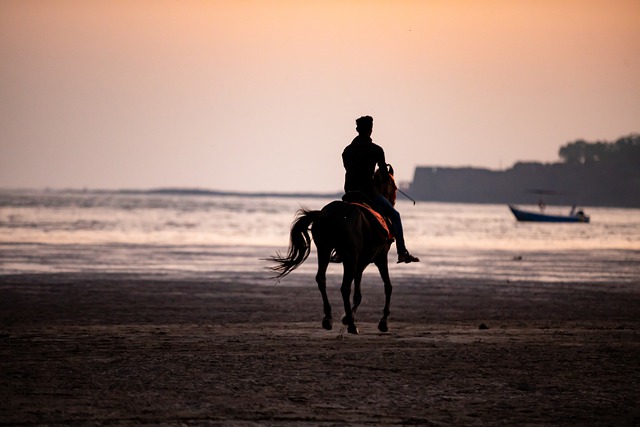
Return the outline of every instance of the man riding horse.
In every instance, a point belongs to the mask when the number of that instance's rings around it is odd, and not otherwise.
[[[387,199],[376,191],[374,183],[374,170],[377,163],[380,173],[388,174],[384,150],[372,141],[371,137],[373,126],[373,117],[364,115],[356,120],[356,129],[358,134],[344,150],[342,154],[343,163],[346,171],[344,188],[345,192],[359,192],[365,194],[371,201],[375,209],[391,220],[392,232],[396,240],[396,246],[398,257],[398,263],[404,263],[419,262],[418,258],[411,255],[406,248],[400,214]]]
[[[411,256],[404,245],[400,216],[392,206],[397,188],[391,172],[387,169],[383,150],[371,142],[372,117],[364,117],[357,120],[359,135],[350,146],[345,149],[343,157],[347,175],[343,200],[332,201],[320,210],[301,209],[291,227],[289,247],[285,255],[278,252],[268,259],[276,264],[268,268],[275,273],[275,279],[282,279],[302,264],[309,256],[313,241],[317,249],[318,268],[315,278],[323,300],[324,316],[321,326],[328,330],[333,329],[332,309],[327,293],[327,271],[333,252],[343,265],[341,291],[344,310],[342,321],[349,333],[359,333],[355,321],[357,310],[362,301],[361,283],[364,271],[371,262],[377,266],[384,284],[385,300],[383,315],[378,324],[380,332],[387,332],[392,290],[388,267],[388,253],[393,240],[389,238],[388,230],[384,234],[384,220],[363,203],[363,193],[367,204],[374,205],[393,220],[393,233],[398,243],[398,262],[406,263],[420,261],[415,257]],[[374,171],[376,163],[380,166],[374,182]],[[351,299],[352,283],[355,290]],[[374,190],[374,184],[378,185],[379,190]],[[381,193],[387,194],[388,200]]]

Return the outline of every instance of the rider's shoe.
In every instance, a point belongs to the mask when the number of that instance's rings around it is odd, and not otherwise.
[[[342,259],[338,254],[334,252],[331,257],[330,260],[331,263],[342,263]]]
[[[418,258],[411,255],[407,252],[398,255],[398,259],[397,263],[406,263],[417,262],[421,261]]]

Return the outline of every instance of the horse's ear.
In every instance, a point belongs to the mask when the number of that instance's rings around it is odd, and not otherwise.
[[[394,175],[394,170],[391,164],[387,164],[386,166],[387,166],[388,171],[390,175]]]

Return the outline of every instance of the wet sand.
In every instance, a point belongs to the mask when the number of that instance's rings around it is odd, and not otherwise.
[[[332,332],[321,329],[322,304],[311,275],[295,273],[277,286],[267,286],[249,275],[205,281],[142,278],[130,275],[99,275],[89,274],[0,276],[0,425],[427,425],[640,426],[640,283],[581,284],[526,282],[509,283],[474,280],[396,279],[388,334],[375,329],[384,303],[381,281],[371,273],[364,277],[364,302],[358,314],[359,336],[347,334],[340,325],[341,305],[337,283],[329,288],[335,320]]]

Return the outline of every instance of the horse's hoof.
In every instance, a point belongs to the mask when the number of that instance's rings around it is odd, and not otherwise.
[[[341,321],[344,326],[347,326],[354,322],[355,322],[356,319],[354,315],[352,318],[353,319],[348,319],[345,314],[345,316],[342,317]]]
[[[330,318],[324,318],[322,321],[322,327],[326,330],[332,330],[332,319]]]
[[[358,329],[355,325],[356,324],[350,324],[352,325],[348,325],[348,329],[347,329],[350,334],[359,334],[359,330]]]
[[[379,331],[384,333],[388,332],[388,328],[387,321],[385,320],[381,320],[378,325],[378,327]]]

